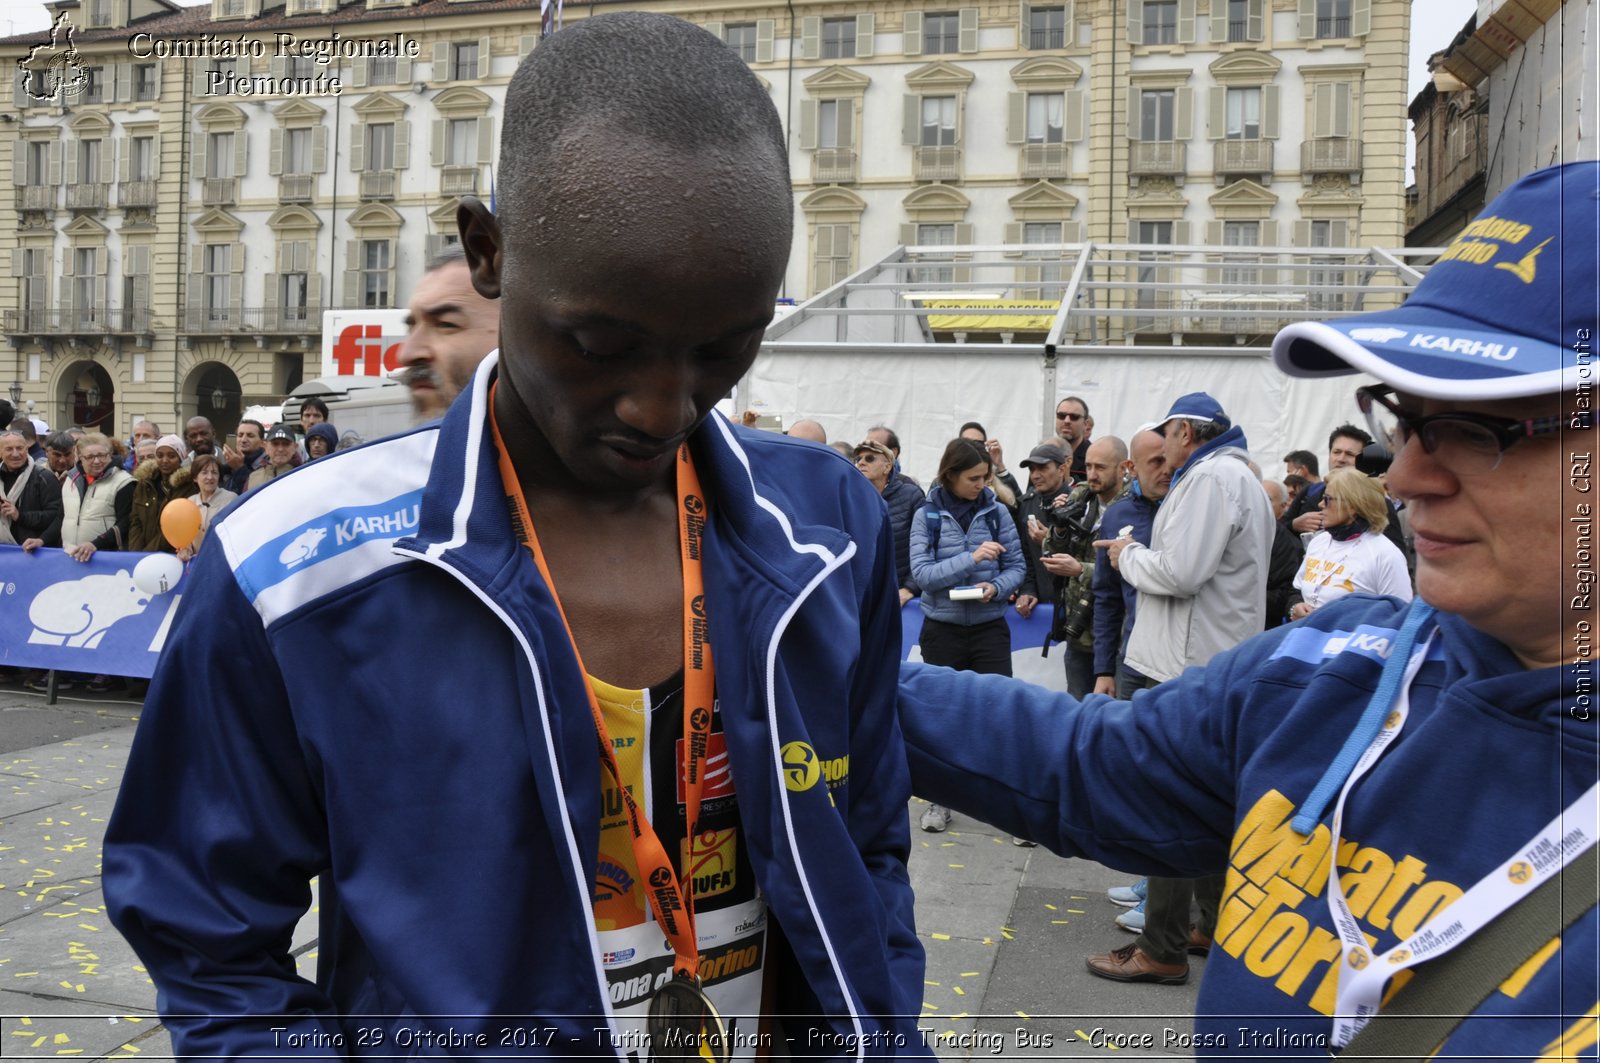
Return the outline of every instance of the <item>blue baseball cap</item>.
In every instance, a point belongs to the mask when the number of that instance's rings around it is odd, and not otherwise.
[[[1580,352],[1588,353],[1600,332],[1600,162],[1578,162],[1536,171],[1509,186],[1458,236],[1399,308],[1317,323],[1300,321],[1279,331],[1272,345],[1275,364],[1290,376],[1315,377],[1365,372],[1402,391],[1434,399],[1507,399],[1574,390],[1579,385]]]
[[[1149,429],[1165,436],[1165,426],[1172,420],[1178,419],[1219,424],[1224,430],[1230,428],[1233,424],[1215,398],[1203,392],[1194,392],[1182,396],[1175,401],[1165,417],[1154,423],[1141,427],[1140,431]]]

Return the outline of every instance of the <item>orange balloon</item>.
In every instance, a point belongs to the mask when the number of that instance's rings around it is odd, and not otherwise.
[[[198,507],[189,498],[177,498],[167,503],[160,513],[160,524],[163,535],[174,548],[181,549],[191,544],[198,535],[201,527],[201,515]]]

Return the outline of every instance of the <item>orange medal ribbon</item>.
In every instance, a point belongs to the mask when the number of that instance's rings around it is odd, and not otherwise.
[[[679,449],[676,480],[684,600],[683,617],[685,776],[686,872],[681,882],[664,847],[623,781],[595,692],[585,683],[597,735],[601,762],[624,798],[637,867],[647,886],[647,899],[675,954],[674,972],[698,984],[699,957],[694,918],[692,872],[715,691],[714,674],[704,600],[701,546],[709,514],[687,444]],[[525,534],[524,540],[556,602],[580,668],[588,676],[541,549],[531,515],[494,415],[494,391],[489,397],[490,423],[505,492]]]

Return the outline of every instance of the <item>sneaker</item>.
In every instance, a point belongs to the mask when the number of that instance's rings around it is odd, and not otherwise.
[[[122,678],[104,675],[95,675],[86,685],[85,689],[92,693],[105,693],[120,688],[122,684]]]
[[[1148,888],[1148,879],[1142,879],[1133,885],[1114,887],[1107,891],[1107,896],[1111,903],[1122,907],[1131,908],[1140,905],[1146,897]]]
[[[1132,933],[1139,934],[1145,930],[1145,903],[1141,900],[1137,906],[1119,915],[1115,921],[1119,928]]]
[[[948,810],[935,804],[930,804],[920,817],[920,828],[926,832],[937,833],[945,831],[950,821],[950,814]]]
[[[27,689],[38,692],[48,692],[48,684],[49,676],[47,672],[41,672],[26,680],[22,685]],[[59,674],[57,681],[57,691],[63,691],[72,689],[74,684],[71,678],[66,674]]]
[[[1013,837],[1012,842],[1014,846],[1021,847],[1036,847],[1037,843],[1033,841],[1020,837]]]
[[[1086,962],[1090,973],[1108,979],[1125,982],[1147,982],[1172,985],[1182,985],[1188,981],[1189,969],[1187,962],[1164,964],[1156,961],[1134,943],[1107,954],[1089,957]]]

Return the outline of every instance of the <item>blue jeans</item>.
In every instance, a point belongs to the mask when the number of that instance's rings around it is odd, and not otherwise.
[[[1094,656],[1092,650],[1085,650],[1072,643],[1064,644],[1065,651],[1064,662],[1068,693],[1074,697],[1081,699],[1093,691],[1095,679],[1094,672]]]

